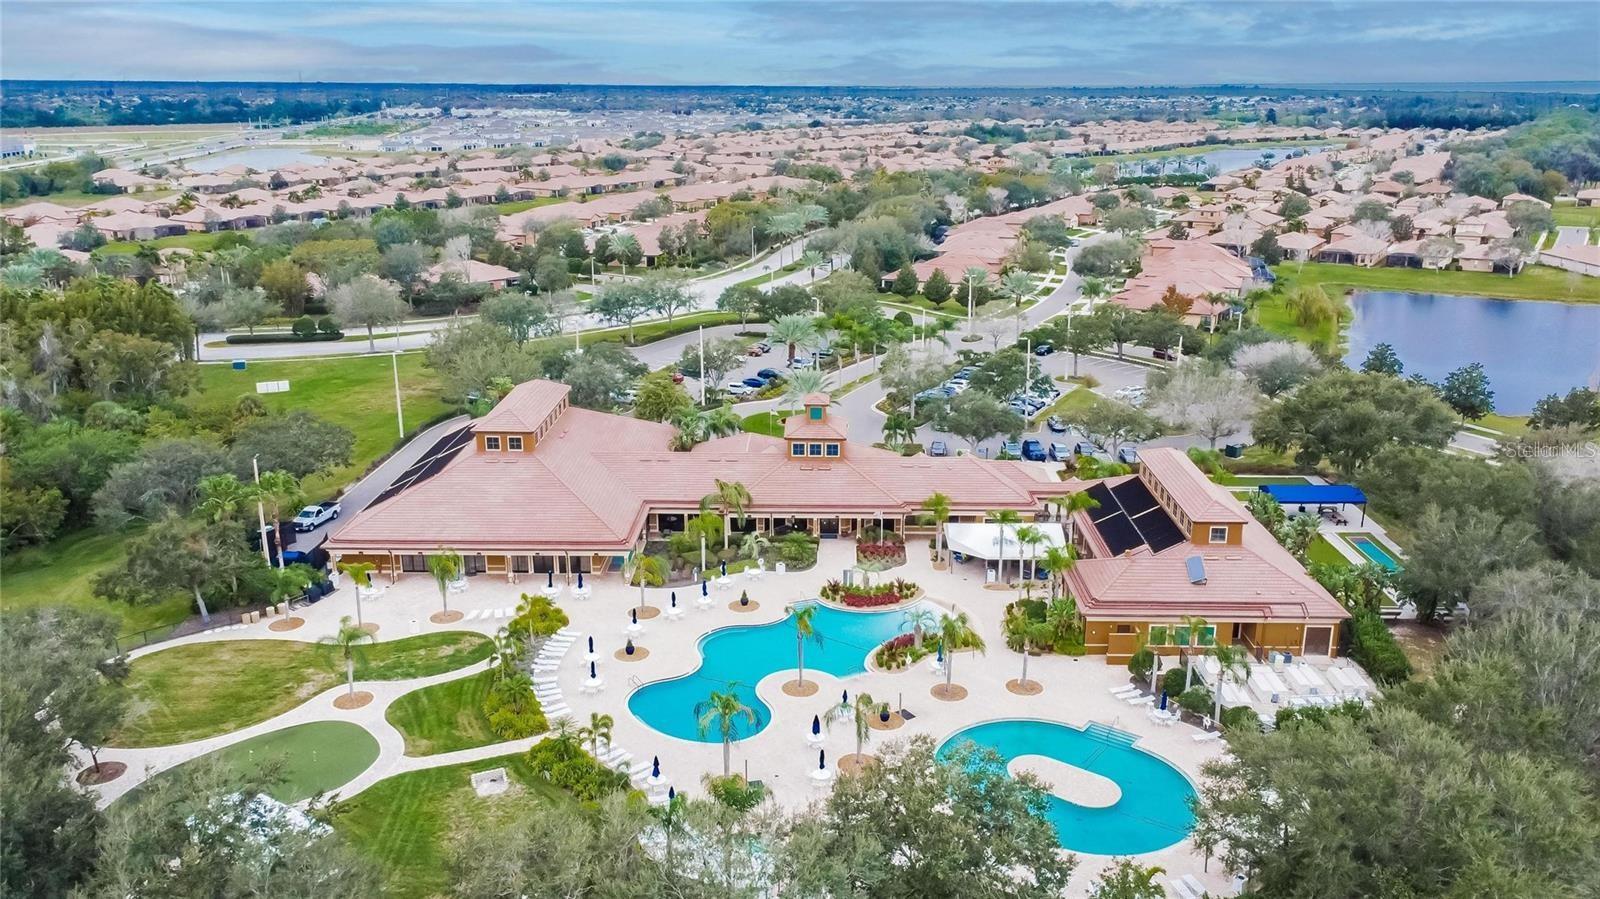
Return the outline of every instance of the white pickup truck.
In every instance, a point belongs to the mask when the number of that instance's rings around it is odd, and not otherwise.
[[[305,532],[313,530],[339,517],[340,511],[340,503],[336,501],[330,501],[304,507],[293,519],[294,529],[298,532]]]

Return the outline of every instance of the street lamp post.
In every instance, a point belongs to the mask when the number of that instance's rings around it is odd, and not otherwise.
[[[259,472],[258,455],[252,455],[252,466],[254,482],[257,488],[258,524],[263,556],[270,569],[272,563],[270,551],[268,544],[267,531],[264,516],[264,502],[259,492],[260,480]],[[279,567],[282,568],[282,553],[280,547],[279,562]]]

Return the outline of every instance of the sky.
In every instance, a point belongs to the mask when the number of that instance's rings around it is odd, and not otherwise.
[[[0,0],[0,77],[23,79],[275,81],[942,86],[1075,86],[1600,80],[1600,3],[1595,0],[1280,0],[1273,2],[1218,0],[1041,0],[1026,2],[877,0],[868,2],[566,0],[556,3],[408,0],[307,3],[299,0],[121,0]]]

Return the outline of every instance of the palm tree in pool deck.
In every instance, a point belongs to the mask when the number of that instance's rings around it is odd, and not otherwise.
[[[750,492],[746,486],[736,481],[731,482],[715,479],[715,491],[701,500],[702,513],[714,505],[724,515],[733,515],[742,527],[745,519],[745,512],[752,500]],[[729,538],[728,529],[724,528],[723,540],[724,550],[728,548]]]
[[[1029,658],[1033,650],[1047,647],[1053,644],[1056,630],[1046,621],[1037,621],[1029,620],[1021,629],[1019,634],[1022,643],[1021,652],[1023,663],[1019,685],[1024,689],[1029,685],[1028,672]]]
[[[1034,579],[1033,558],[1036,548],[1046,540],[1043,533],[1037,528],[1031,525],[1026,525],[1018,528],[1016,532],[1020,550],[1019,565],[1019,577],[1023,576],[1023,561],[1027,560],[1029,569],[1024,582],[1025,586],[1025,595],[1031,599],[1031,586]]]
[[[426,563],[429,571],[435,579],[440,595],[444,614],[448,612],[448,596],[450,584],[461,575],[463,564],[462,556],[454,550],[441,547],[434,553],[427,556]]]
[[[761,558],[770,547],[771,543],[770,539],[757,531],[753,530],[745,535],[742,541],[740,550],[742,555],[752,561]]]
[[[943,539],[943,530],[951,514],[951,498],[941,492],[935,492],[922,502],[922,508],[930,513],[935,520],[936,532],[936,555],[939,561],[943,561],[944,548]]]
[[[354,695],[353,679],[353,669],[355,654],[359,646],[372,640],[372,634],[354,624],[349,616],[345,616],[340,619],[339,628],[335,634],[321,638],[320,643],[338,647],[342,653],[345,664],[347,679],[347,687],[349,695]]]
[[[815,628],[814,619],[818,608],[814,604],[801,607],[790,607],[789,611],[793,614],[797,644],[797,654],[798,682],[802,688],[805,684],[804,675],[804,646],[808,640],[821,644],[823,637]]]
[[[1209,625],[1203,617],[1197,616],[1183,615],[1182,620],[1187,637],[1182,649],[1182,653],[1186,671],[1185,676],[1185,692],[1189,689],[1192,684],[1194,665],[1191,655],[1193,650],[1198,644],[1198,637],[1202,630]]]
[[[1219,675],[1214,700],[1214,721],[1220,721],[1223,685],[1233,680],[1234,675],[1247,676],[1249,669],[1249,655],[1243,647],[1225,644],[1213,645],[1206,654],[1217,659],[1219,666]]]
[[[872,716],[878,714],[880,704],[865,692],[859,692],[852,703],[841,703],[831,706],[824,716],[825,723],[830,727],[837,721],[849,717],[853,723],[856,745],[856,755],[859,761],[865,743],[870,737],[870,722]]]
[[[357,562],[340,562],[337,567],[339,571],[349,575],[356,586],[356,618],[358,627],[363,627],[361,603],[361,589],[372,587],[372,575],[377,569],[377,565],[368,562],[361,561]]]
[[[1060,582],[1065,573],[1073,568],[1076,562],[1075,551],[1070,547],[1050,547],[1038,562],[1050,573],[1050,597],[1053,602],[1059,594]]]
[[[299,595],[318,578],[317,572],[307,565],[297,563],[285,568],[273,569],[270,573],[271,600],[275,603],[281,602],[289,597]]]
[[[659,557],[636,553],[624,569],[625,580],[630,581],[637,579],[640,590],[640,602],[638,608],[642,612],[646,607],[646,586],[662,586],[666,581],[666,563]]]
[[[945,663],[945,687],[948,692],[952,682],[954,649],[958,647],[975,649],[979,654],[985,653],[986,647],[984,641],[971,626],[969,617],[962,611],[955,616],[945,615],[940,618],[940,637],[944,647]]]
[[[989,518],[1000,527],[1000,541],[999,558],[997,562],[997,580],[1004,583],[1005,539],[1008,529],[1014,531],[1021,522],[1021,516],[1014,510],[997,510],[989,512]],[[1021,563],[1019,558],[1019,578],[1021,569]]]
[[[728,682],[726,691],[712,691],[706,700],[697,704],[694,709],[699,733],[702,737],[716,730],[723,744],[724,776],[731,774],[731,745],[736,737],[739,722],[744,721],[754,725],[758,720],[755,710],[743,703],[737,690],[739,682]]]
[[[599,757],[601,744],[609,744],[611,740],[614,726],[614,720],[611,716],[599,713],[591,713],[589,725],[579,729],[577,738],[590,744],[592,754]]]
[[[914,644],[920,648],[926,633],[932,631],[938,620],[931,610],[922,605],[905,610],[902,615],[903,626],[910,628],[914,636]]]

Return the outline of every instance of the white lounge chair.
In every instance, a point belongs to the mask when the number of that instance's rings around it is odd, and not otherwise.
[[[1125,700],[1128,704],[1133,706],[1150,705],[1155,702],[1155,697],[1151,696],[1138,696]]]
[[[1108,692],[1114,696],[1124,697],[1130,695],[1140,692],[1140,689],[1131,685],[1125,685],[1116,687],[1109,688]]]
[[[1206,743],[1213,742],[1222,738],[1222,733],[1219,731],[1207,731],[1192,735],[1191,739],[1197,743]]]
[[[1181,882],[1190,890],[1192,894],[1198,897],[1203,897],[1207,895],[1207,891],[1204,885],[1196,878],[1190,874],[1186,874],[1181,876]]]

